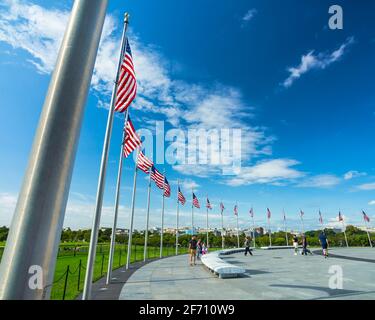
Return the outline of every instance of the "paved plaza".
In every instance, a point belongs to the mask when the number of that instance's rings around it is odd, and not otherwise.
[[[375,249],[367,248],[330,249],[331,256],[326,260],[319,254],[320,250],[312,250],[317,253],[310,256],[293,255],[293,251],[289,249],[279,250],[256,250],[253,256],[245,257],[242,253],[230,255],[223,258],[226,262],[246,268],[246,274],[240,278],[220,279],[207,270],[200,262],[194,267],[188,266],[188,255],[172,257],[151,262],[141,267],[132,274],[123,286],[118,299],[169,299],[182,300],[188,299],[227,300],[286,299],[375,299]],[[329,288],[330,277],[334,276],[333,272],[337,272],[338,268],[343,272],[343,289]]]

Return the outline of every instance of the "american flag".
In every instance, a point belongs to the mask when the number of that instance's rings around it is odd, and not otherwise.
[[[207,199],[206,208],[211,209],[212,209],[212,207],[208,198]]]
[[[222,202],[221,201],[220,206],[221,213],[222,215],[225,208]]]
[[[271,212],[269,208],[267,208],[267,218],[270,219],[271,217]]]
[[[178,201],[183,205],[185,204],[186,200],[181,191],[180,187],[178,187]]]
[[[164,177],[153,165],[151,168],[151,178],[156,184],[160,189],[163,189],[164,183]]]
[[[339,212],[338,220],[341,221],[343,221],[344,220],[341,214],[341,212]]]
[[[150,170],[153,165],[153,162],[146,157],[141,150],[138,155],[137,166],[138,168],[147,174],[148,174]]]
[[[363,217],[366,222],[370,222],[370,219],[367,214],[363,211],[362,210]]]
[[[131,51],[128,39],[126,39],[126,48],[124,56],[122,61],[120,74],[119,76],[115,104],[115,112],[124,112],[135,98],[137,89],[137,85],[134,68]]]
[[[194,191],[192,195],[193,197],[193,203],[192,201],[193,206],[197,207],[195,208],[200,208],[200,205],[198,199],[194,193]]]
[[[238,213],[238,207],[236,204],[234,207],[234,213],[237,217]]]
[[[323,224],[323,220],[322,215],[320,209],[319,212],[319,221],[322,225]]]
[[[141,141],[138,135],[135,130],[131,120],[129,116],[128,115],[128,119],[126,123],[126,128],[124,147],[123,146],[124,154],[125,158],[129,156],[137,147],[141,145]]]
[[[300,211],[300,217],[302,218],[304,215],[304,213],[301,209]]]
[[[164,196],[166,197],[170,197],[171,193],[171,189],[168,181],[166,177],[164,177]]]
[[[253,218],[254,216],[253,208],[251,208],[249,212],[251,217]]]

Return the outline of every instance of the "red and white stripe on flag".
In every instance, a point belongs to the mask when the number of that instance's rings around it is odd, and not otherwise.
[[[208,198],[207,199],[206,208],[211,209],[212,209],[211,203],[210,202]]]
[[[146,157],[141,150],[138,155],[137,166],[138,168],[147,174],[149,173],[152,166],[153,166],[153,162]]]
[[[344,220],[342,216],[341,212],[339,212],[338,220],[341,221],[343,221]]]
[[[171,193],[171,189],[166,177],[164,177],[164,196],[166,197],[170,197]]]
[[[126,39],[126,49],[122,61],[120,73],[118,81],[115,104],[115,112],[124,112],[128,107],[134,99],[136,97],[137,85],[132,56],[132,55],[128,39]]]
[[[180,189],[180,187],[178,187],[178,201],[183,205],[185,204],[186,200],[182,193]]]
[[[271,212],[269,208],[267,208],[267,218],[270,219],[271,217]]]
[[[222,202],[221,201],[220,205],[221,212],[222,214],[225,208]]]
[[[193,201],[192,203],[194,207],[199,208],[200,208],[200,205],[198,199],[193,192]]]
[[[364,220],[367,222],[370,222],[370,219],[367,214],[363,211],[362,210]]]
[[[160,189],[163,189],[164,185],[164,177],[153,165],[151,168],[151,178]]]
[[[125,140],[123,148],[125,158],[129,156],[137,147],[141,145],[141,141],[138,135],[135,130],[133,125],[129,117],[128,118],[125,129],[126,131],[125,136]]]

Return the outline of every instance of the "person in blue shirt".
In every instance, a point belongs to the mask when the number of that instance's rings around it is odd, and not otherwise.
[[[329,245],[327,237],[324,231],[322,231],[322,232],[319,236],[319,241],[321,245],[323,250],[323,254],[326,259],[328,256],[328,243]]]

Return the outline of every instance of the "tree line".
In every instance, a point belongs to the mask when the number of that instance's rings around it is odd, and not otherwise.
[[[74,242],[90,242],[91,230],[72,230],[69,227],[61,232],[61,243]],[[368,238],[366,232],[348,224],[346,228],[346,233],[348,240],[349,246],[369,246]],[[325,231],[331,246],[346,246],[344,232],[335,233],[332,229],[325,229]],[[319,246],[319,235],[322,230],[314,230],[304,232],[310,246]],[[281,231],[272,233],[272,245],[279,246],[286,245],[286,241],[285,232]],[[111,232],[111,228],[99,230],[98,243],[106,243],[110,242]],[[160,233],[155,231],[149,233],[149,240],[148,244],[151,246],[160,246]],[[221,247],[222,243],[222,239],[220,235],[216,236],[212,233],[209,233],[209,245],[213,247]],[[134,230],[132,244],[140,245],[144,245],[144,233]],[[175,234],[165,233],[163,236],[163,243],[166,245],[175,246]],[[225,236],[225,243],[226,247],[237,247],[237,235]],[[266,233],[265,235],[256,237],[256,246],[269,246],[269,237]],[[192,236],[183,234],[179,236],[179,245],[186,248]],[[9,230],[6,226],[0,227],[0,242],[6,241]],[[116,235],[116,242],[126,244],[128,240],[128,235]],[[203,233],[196,236],[206,243],[206,234]],[[242,247],[245,240],[245,234],[240,234],[240,243]],[[292,243],[292,235],[288,233],[288,240],[290,246]]]

